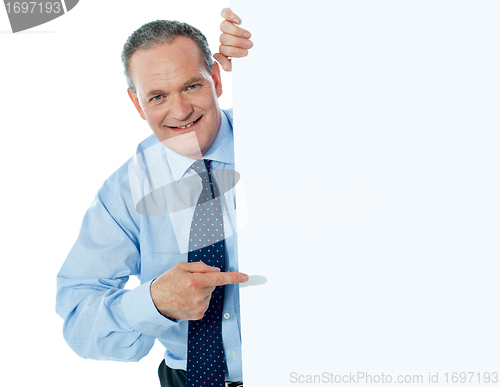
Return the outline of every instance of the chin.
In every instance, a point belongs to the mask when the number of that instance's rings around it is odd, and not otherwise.
[[[174,152],[189,158],[196,159],[200,159],[203,155],[202,151],[195,132],[191,130],[191,132],[186,133],[172,137],[162,141],[162,144],[170,149]]]

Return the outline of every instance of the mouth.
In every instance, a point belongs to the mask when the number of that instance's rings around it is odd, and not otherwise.
[[[204,116],[200,116],[199,118],[192,122],[186,125],[177,127],[173,126],[167,126],[168,128],[176,130],[181,130],[186,129],[191,127],[200,121],[200,119]]]

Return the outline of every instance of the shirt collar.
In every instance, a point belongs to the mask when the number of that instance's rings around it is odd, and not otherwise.
[[[234,147],[232,127],[224,111],[221,110],[221,126],[214,142],[202,158],[216,161],[228,164],[234,164]],[[173,152],[170,148],[165,147],[166,156],[173,178],[177,181],[181,179],[195,161],[192,159]]]

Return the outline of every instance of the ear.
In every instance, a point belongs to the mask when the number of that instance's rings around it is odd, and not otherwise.
[[[215,88],[217,96],[218,97],[222,96],[222,85],[221,81],[220,68],[218,63],[214,61],[211,76],[214,83]]]
[[[139,103],[138,98],[135,92],[134,93],[131,89],[127,89],[128,94],[132,101],[135,107],[141,116],[145,121],[146,119],[145,115]]]

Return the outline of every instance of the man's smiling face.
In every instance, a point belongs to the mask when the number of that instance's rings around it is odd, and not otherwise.
[[[222,88],[218,64],[214,63],[212,74],[207,71],[196,43],[189,38],[180,35],[170,43],[162,43],[148,50],[138,50],[131,56],[130,63],[131,78],[136,89],[135,93],[129,89],[128,93],[141,117],[147,121],[156,136],[163,144],[177,153],[198,160],[210,147],[217,136],[221,123],[221,115],[217,99],[222,93]]]

